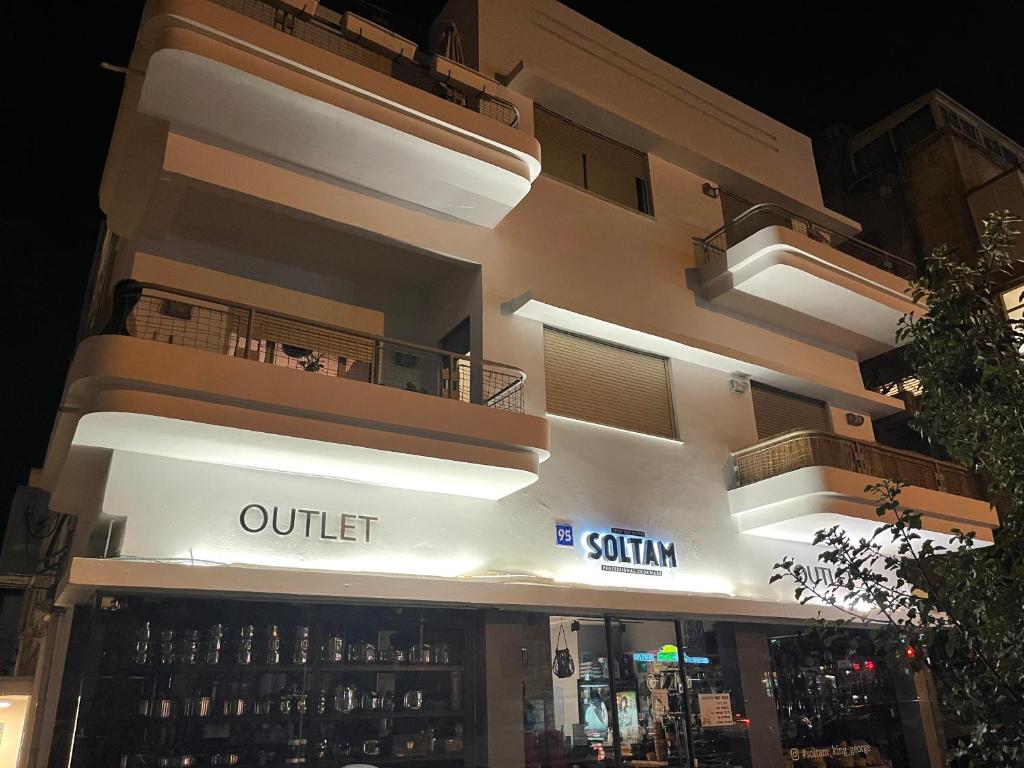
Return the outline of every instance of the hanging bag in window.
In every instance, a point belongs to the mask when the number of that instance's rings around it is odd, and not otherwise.
[[[552,670],[555,677],[562,679],[572,677],[575,672],[575,663],[570,653],[564,629],[564,623],[560,627],[559,633],[556,643],[552,666]]]

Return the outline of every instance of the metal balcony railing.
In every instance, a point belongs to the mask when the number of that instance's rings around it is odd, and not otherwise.
[[[774,204],[759,204],[748,209],[731,221],[705,237],[695,240],[698,255],[706,263],[724,254],[729,247],[770,226],[781,226],[800,233],[818,242],[825,244],[857,259],[908,280],[915,276],[916,268],[913,263],[863,241],[842,234],[798,215]]]
[[[513,128],[519,127],[520,113],[515,104],[491,94],[471,92],[439,81],[431,75],[429,67],[420,59],[415,62],[399,58],[393,58],[344,36],[342,31],[326,20],[318,18],[303,18],[289,9],[264,0],[211,0],[217,4],[323,49],[344,57],[413,86],[470,109]]]
[[[98,333],[124,335],[260,362],[301,372],[365,382],[520,413],[524,412],[524,373],[516,368],[441,350],[344,329],[162,286],[125,281],[116,288],[110,320]]]
[[[969,498],[982,499],[973,476],[961,466],[912,452],[858,440],[830,433],[807,431],[796,431],[769,439],[733,454],[739,486],[744,486],[805,467],[824,466],[848,470],[880,478],[898,480],[909,485],[940,491]]]

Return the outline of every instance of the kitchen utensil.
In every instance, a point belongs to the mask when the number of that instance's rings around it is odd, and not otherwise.
[[[171,629],[163,629],[160,634],[160,663],[169,665],[174,663],[174,631]]]
[[[446,643],[435,644],[433,648],[433,663],[440,665],[449,665],[451,662],[451,657],[450,646]]]
[[[195,665],[198,660],[200,649],[200,640],[199,631],[195,629],[187,629],[182,632],[182,636],[179,655],[179,663],[186,665]]]
[[[184,699],[182,705],[182,713],[184,717],[207,717],[211,714],[212,701],[210,696],[194,696]]]
[[[433,664],[433,649],[431,645],[426,643],[420,643],[412,646],[409,653],[410,663],[417,664]]]
[[[333,703],[334,711],[342,713],[349,713],[357,709],[359,702],[359,698],[358,689],[351,685],[338,685],[334,690],[334,694]]]
[[[339,635],[330,635],[324,643],[324,649],[323,657],[325,662],[333,664],[342,663],[345,659],[345,640],[343,636]]]
[[[377,648],[371,643],[358,643],[348,647],[348,660],[350,663],[363,664],[371,664],[377,662]]]
[[[269,665],[277,665],[280,661],[280,649],[281,645],[280,628],[276,625],[268,625],[266,631],[266,663]]]
[[[253,625],[242,625],[239,630],[239,639],[237,651],[237,664],[243,666],[252,664],[254,637],[255,633]]]
[[[422,733],[417,734],[396,734],[392,740],[392,750],[394,758],[404,758],[425,756],[427,753],[427,748],[426,739]]]
[[[136,633],[136,641],[134,659],[135,664],[146,664],[150,661],[151,641],[151,637],[152,629],[149,621],[142,623]]]
[[[220,655],[223,648],[223,642],[225,634],[225,627],[221,624],[214,624],[208,629],[207,644],[205,662],[211,665],[219,664],[220,660]]]
[[[411,690],[405,692],[402,697],[402,707],[409,710],[418,710],[422,709],[424,701],[424,690]]]
[[[396,708],[397,700],[397,694],[393,691],[388,691],[383,694],[382,708],[386,711],[392,711]]]
[[[382,663],[392,665],[405,664],[408,660],[408,655],[405,650],[396,648],[390,648],[380,652],[380,658]]]
[[[379,739],[366,739],[361,746],[361,751],[364,755],[371,756],[379,756],[381,753],[381,745]]]
[[[304,764],[306,761],[305,753],[306,751],[307,739],[303,738],[292,738],[287,741],[287,751],[288,755],[285,760],[285,764]]]
[[[297,625],[294,629],[294,639],[292,659],[292,663],[299,665],[308,663],[309,649],[309,627],[304,625]]]
[[[444,739],[443,744],[443,750],[445,754],[449,754],[462,753],[464,746],[462,737],[449,737]]]
[[[383,697],[377,690],[369,690],[364,692],[362,698],[362,704],[361,708],[365,710],[379,710],[383,709]]]

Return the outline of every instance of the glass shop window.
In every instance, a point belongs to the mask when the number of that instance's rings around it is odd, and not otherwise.
[[[422,762],[428,768],[476,765],[475,612],[398,606],[367,606],[129,597],[104,598],[102,607],[75,624],[64,680],[51,765],[68,765],[72,768],[235,765],[240,766],[387,764]]]
[[[898,689],[909,682],[906,676],[888,669],[884,661],[865,652],[854,643],[846,647],[827,649],[812,638],[801,636],[791,627],[774,631],[770,642],[775,693],[783,750],[783,765],[787,768],[831,768],[842,764],[862,768],[909,768],[906,737],[917,728],[914,696],[913,692]]]

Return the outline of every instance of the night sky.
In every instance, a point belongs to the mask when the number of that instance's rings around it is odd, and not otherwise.
[[[41,464],[71,355],[101,217],[97,203],[98,185],[120,95],[122,76],[99,70],[100,61],[126,64],[143,3],[124,0],[93,2],[41,1],[5,4],[0,126],[3,136],[3,205],[0,211],[6,341],[4,458],[0,470],[0,525],[6,515],[10,497],[30,468]],[[567,4],[663,59],[790,126],[812,136],[835,122],[861,129],[932,88],[940,88],[1018,143],[1024,143],[1021,48],[1024,8],[997,12],[998,5],[960,4],[947,11],[934,4],[700,3],[598,3],[575,0]],[[395,31],[423,42],[425,28],[444,2],[379,0],[377,4],[393,11]]]

